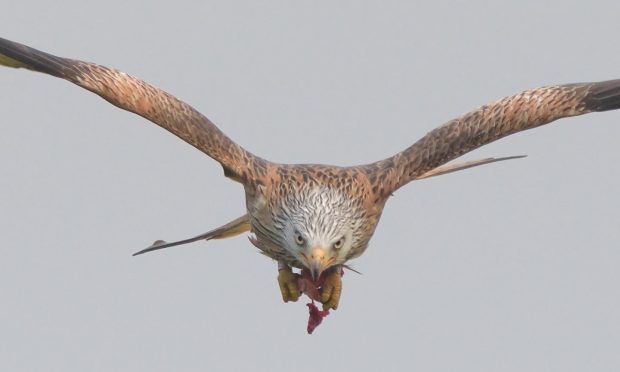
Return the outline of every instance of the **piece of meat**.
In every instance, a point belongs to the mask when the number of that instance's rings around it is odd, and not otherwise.
[[[307,330],[308,334],[312,334],[315,328],[319,326],[324,318],[329,314],[329,310],[319,310],[315,304],[312,302],[307,304],[309,311],[309,317],[307,326]]]
[[[329,314],[329,310],[319,310],[314,301],[320,301],[320,296],[322,285],[324,284],[327,273],[323,272],[317,280],[313,280],[309,271],[304,268],[299,275],[298,282],[299,289],[311,299],[311,302],[307,304],[309,311],[309,317],[307,327],[308,334],[312,334],[316,327],[320,325],[323,319]],[[341,268],[341,275],[344,275]]]

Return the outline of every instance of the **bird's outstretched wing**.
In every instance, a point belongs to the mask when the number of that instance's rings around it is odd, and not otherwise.
[[[431,131],[407,149],[391,157],[367,166],[371,182],[376,185],[384,197],[409,182],[422,177],[426,173],[470,151],[508,135],[540,126],[561,118],[620,108],[620,79],[601,82],[572,84],[544,87],[530,90],[501,99],[465,114]]]
[[[52,75],[67,80],[95,93],[116,106],[142,116],[169,131],[222,164],[226,175],[240,182],[244,182],[251,178],[253,173],[264,161],[248,152],[230,139],[208,119],[190,106],[162,90],[123,72],[97,64],[57,57],[15,42],[0,38],[0,65],[18,68],[24,68]]]

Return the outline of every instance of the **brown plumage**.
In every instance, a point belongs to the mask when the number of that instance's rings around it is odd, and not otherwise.
[[[280,270],[279,282],[284,300],[296,300],[300,295],[290,267],[306,268],[316,277],[326,270],[333,271],[333,286],[339,286],[339,267],[364,252],[380,218],[384,205],[393,192],[411,181],[510,158],[490,158],[453,165],[446,163],[472,150],[508,135],[549,123],[560,118],[620,108],[620,80],[551,86],[529,90],[494,102],[476,109],[433,130],[405,150],[391,157],[371,164],[348,167],[321,165],[294,165],[273,163],[253,155],[231,140],[205,117],[188,105],[152,85],[117,70],[90,63],[57,57],[8,40],[0,39],[0,64],[31,69],[65,79],[99,95],[114,105],[142,116],[164,128],[219,162],[226,176],[244,185],[247,214],[219,228],[191,239],[170,243],[159,241],[137,254],[198,240],[224,238],[248,231],[253,232],[252,243],[266,255],[278,261]],[[340,291],[324,287],[322,300],[326,307],[337,308]],[[339,293],[336,297],[327,293]]]

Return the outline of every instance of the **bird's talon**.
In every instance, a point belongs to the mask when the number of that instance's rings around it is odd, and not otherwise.
[[[339,304],[340,296],[341,298],[342,286],[341,274],[340,270],[334,270],[326,277],[322,287],[321,294],[321,301],[323,304],[323,310],[331,309],[336,310]]]
[[[301,294],[297,283],[298,279],[298,276],[292,272],[291,268],[279,270],[278,277],[278,281],[283,300],[285,303],[290,301],[294,302],[298,300]]]

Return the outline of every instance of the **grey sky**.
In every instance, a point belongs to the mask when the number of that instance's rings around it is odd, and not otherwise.
[[[21,70],[0,69],[0,230],[2,241],[0,267],[0,369],[8,371],[210,371],[411,370],[434,371],[608,371],[620,369],[620,250],[620,170],[620,112],[586,115],[506,138],[465,156],[471,158],[525,154],[530,157],[418,182],[401,189],[389,203],[371,245],[364,256],[352,263],[365,274],[346,273],[341,307],[311,336],[305,335],[306,303],[282,304],[277,289],[275,264],[261,255],[245,238],[193,245],[133,258],[130,254],[157,239],[177,239],[203,232],[244,213],[242,187],[223,178],[220,165],[161,129],[59,79]],[[0,12],[1,36],[55,54],[113,66],[158,85],[197,108],[248,150],[272,161],[347,164],[367,163],[399,151],[436,126],[487,101],[541,85],[620,78],[619,22],[620,2],[524,1],[504,5],[482,0],[449,3],[384,2],[208,2],[201,6],[175,1],[129,3],[69,1],[32,3],[12,1]]]

